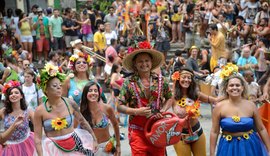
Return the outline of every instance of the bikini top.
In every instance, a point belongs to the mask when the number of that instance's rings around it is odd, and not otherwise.
[[[63,124],[64,129],[70,128],[73,124],[72,125],[74,118],[74,117],[70,112],[70,110],[68,106],[66,101],[62,98],[67,108],[69,113],[70,114],[65,117],[61,118],[59,118],[61,120],[56,121],[58,118],[55,119],[48,119],[43,121],[44,130],[47,132],[51,131],[55,131],[57,126],[62,127]],[[46,105],[47,99],[44,104],[45,109],[46,108],[47,112],[51,112],[47,110]],[[63,121],[66,120],[67,124],[65,127]]]
[[[109,124],[108,118],[103,112],[102,119],[98,124],[97,124],[92,127],[94,128],[106,128]]]

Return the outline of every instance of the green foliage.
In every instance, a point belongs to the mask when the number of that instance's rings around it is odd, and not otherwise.
[[[104,13],[108,13],[108,7],[112,5],[113,1],[114,0],[99,0],[95,1],[93,6],[94,6],[95,9],[96,5],[99,5],[100,6],[100,10],[104,12]]]

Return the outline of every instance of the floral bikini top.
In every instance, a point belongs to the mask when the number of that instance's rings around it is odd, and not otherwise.
[[[24,118],[23,123],[18,126],[15,131],[14,131],[9,139],[9,141],[15,141],[19,142],[25,140],[23,139],[27,138],[30,132],[29,125],[28,115],[28,111],[26,109],[23,114]],[[8,114],[6,116],[5,114],[4,121],[4,127],[5,131],[13,124],[16,119],[16,117]]]
[[[109,124],[108,118],[103,112],[103,116],[101,121],[97,124],[92,127],[94,128],[106,128]]]
[[[69,128],[70,127],[74,124],[71,123],[73,123],[74,117],[70,112],[70,110],[68,106],[66,101],[62,98],[68,110],[69,114],[68,116],[61,118],[58,117],[54,119],[48,119],[44,121],[43,122],[44,129],[46,132],[51,131],[55,131]],[[47,112],[50,112],[50,109],[49,111],[46,105],[47,101],[47,99],[44,104],[45,109],[46,107]]]

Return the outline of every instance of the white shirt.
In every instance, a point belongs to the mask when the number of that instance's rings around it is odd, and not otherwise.
[[[37,95],[38,97],[38,98],[42,98],[44,95],[41,89],[37,89],[36,87],[37,87],[33,82],[32,86],[27,87],[27,85],[26,87],[24,83],[22,86],[22,90],[25,96],[25,99],[28,106],[28,109],[30,109],[34,111],[35,111],[36,107],[38,106]]]

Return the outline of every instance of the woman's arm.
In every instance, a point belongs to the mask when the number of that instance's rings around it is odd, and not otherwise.
[[[94,149],[96,149],[98,144],[97,145],[97,140],[95,135],[92,129],[89,124],[86,120],[81,113],[79,108],[77,104],[72,100],[71,99],[67,99],[68,103],[72,106],[73,109],[73,113],[75,118],[79,123],[82,129],[84,129],[89,132],[92,136],[94,141],[94,147],[95,145]]]
[[[70,87],[70,78],[67,78],[64,82],[62,86],[62,96],[64,97],[68,97],[68,91]]]
[[[38,106],[34,114],[34,123],[33,121],[34,127],[34,133],[35,131],[34,139],[37,152],[38,156],[43,156],[42,147],[42,141],[41,143],[42,137],[42,121],[43,123],[42,118],[42,106]]]
[[[210,156],[215,156],[215,152],[218,136],[220,132],[220,124],[219,126],[220,118],[220,109],[221,105],[219,104],[217,104],[217,105],[213,111],[212,118],[212,126],[210,134]]]
[[[120,156],[121,155],[120,140],[120,134],[119,125],[114,113],[114,112],[111,106],[104,105],[102,106],[106,108],[106,114],[108,114],[108,118],[109,118],[113,126],[114,131],[116,139],[116,152],[117,156]]]
[[[5,84],[3,83],[7,80],[6,79],[10,73],[10,69],[6,68],[4,71],[4,73],[1,80],[0,81],[1,84]]]
[[[253,112],[254,112],[253,116],[257,130],[257,131],[259,134],[263,142],[267,148],[269,154],[270,150],[270,141],[269,136],[266,129],[263,124],[259,114],[258,111],[258,110],[255,104],[253,103],[251,103],[251,107],[253,107]]]

